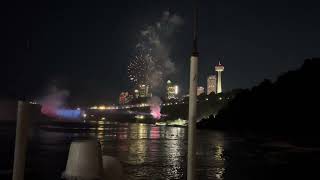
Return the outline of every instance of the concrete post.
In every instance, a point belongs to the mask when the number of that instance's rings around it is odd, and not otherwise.
[[[197,91],[198,71],[198,57],[196,56],[191,56],[190,69],[190,78],[189,99],[189,107],[188,134],[188,158],[187,175],[187,179],[190,180],[194,180],[196,176],[195,175],[196,156],[195,143],[196,127],[197,97]]]
[[[92,179],[102,179],[103,177],[103,171],[101,145],[95,140],[76,140],[78,141],[73,141],[70,146],[68,158],[66,166],[66,170],[63,172],[62,176],[63,178],[68,180],[81,179],[91,180]]]
[[[30,117],[31,117],[29,113],[30,113],[28,104],[23,102],[24,101],[18,101],[17,116],[16,134],[15,141],[14,161],[13,174],[12,179],[15,180],[24,180],[24,175],[26,156],[27,143],[28,135],[28,131],[30,124],[31,120]]]

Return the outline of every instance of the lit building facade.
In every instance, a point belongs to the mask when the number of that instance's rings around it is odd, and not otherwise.
[[[131,102],[134,98],[134,95],[130,94],[129,94],[126,99],[126,104]]]
[[[207,82],[207,95],[212,94],[210,93],[215,93],[216,95],[216,84],[217,80],[215,75],[210,75],[209,77],[208,75]]]
[[[200,86],[198,86],[197,89],[197,96],[201,95],[201,94],[205,93],[204,87]]]
[[[221,93],[222,91],[222,77],[221,77],[223,70],[224,72],[224,67],[220,62],[219,60],[219,64],[215,66],[215,70],[217,73],[217,93]]]
[[[119,98],[119,104],[121,105],[126,104],[127,100],[127,98],[129,95],[129,93],[127,92],[121,92]]]
[[[141,98],[147,97],[151,97],[152,95],[150,90],[150,86],[145,84],[141,84],[140,86],[139,84],[139,91],[138,89],[139,95],[139,97],[143,97]]]
[[[134,91],[134,96],[135,98],[139,98],[139,91],[140,90],[136,89]]]
[[[174,99],[178,98],[179,90],[179,89],[178,85],[173,84],[169,79],[167,82],[167,99]]]
[[[133,95],[128,92],[121,92],[119,98],[119,104],[122,105],[126,104],[132,101],[134,97],[133,96]]]

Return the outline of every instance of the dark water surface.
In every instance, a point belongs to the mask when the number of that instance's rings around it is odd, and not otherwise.
[[[65,168],[70,142],[75,139],[92,136],[98,138],[102,145],[104,154],[117,157],[122,163],[128,179],[186,179],[187,128],[161,126],[157,126],[148,124],[116,123],[101,123],[96,126],[98,127],[86,132],[76,129],[72,130],[58,129],[46,129],[35,127],[30,136],[26,169],[26,180],[55,180],[60,179],[61,174]],[[250,139],[221,132],[201,130],[197,134],[197,153],[198,165],[197,172],[199,179],[232,180],[263,179],[320,179],[318,173],[320,166],[320,150],[315,148],[304,148],[293,146],[284,142],[278,142],[268,143],[263,139]],[[0,150],[0,180],[11,179],[13,156],[15,127],[6,125],[0,127],[0,141],[1,145]]]

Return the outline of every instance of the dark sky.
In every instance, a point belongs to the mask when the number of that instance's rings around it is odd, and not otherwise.
[[[189,58],[191,50],[192,0],[119,0],[115,1],[107,0],[60,0],[43,1],[25,0],[23,1],[10,1],[1,5],[1,50],[0,79],[1,83],[0,96],[36,98],[41,96],[45,93],[45,89],[52,85],[70,90],[70,101],[82,103],[104,102],[109,103],[116,100],[120,92],[128,89],[130,84],[127,77],[127,66],[133,55],[139,32],[145,25],[154,23],[161,16],[162,12],[168,10],[179,15],[184,19],[185,23],[175,38],[175,43],[171,56],[176,65],[177,71],[172,79],[182,86],[185,94],[188,84],[188,74]],[[199,42],[200,60],[200,85],[205,85],[206,76],[213,72],[219,57],[224,57],[222,63],[226,66],[223,75],[223,90],[251,87],[266,78],[274,78],[281,73],[296,68],[303,63],[304,58],[309,57],[320,56],[320,3],[316,1],[251,0],[200,0],[200,38]]]

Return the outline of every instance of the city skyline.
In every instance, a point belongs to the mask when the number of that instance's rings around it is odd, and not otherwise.
[[[216,94],[221,93],[222,93],[222,84],[221,72],[225,71],[224,70],[224,66],[221,63],[221,61],[217,61],[219,62],[215,65],[214,73],[209,75],[206,82],[205,87],[200,84],[197,88],[197,96],[198,96],[204,93],[208,95],[212,93]],[[128,89],[125,90],[120,93],[119,100],[119,104],[126,104],[131,102],[129,101],[134,97],[136,98],[134,99],[143,98],[151,98],[153,93],[152,91],[153,89],[149,84],[144,82],[145,81],[141,81],[141,83],[133,82],[135,84],[134,88]],[[189,92],[180,88],[179,89],[179,82],[172,82],[169,78],[166,82],[166,86],[164,87],[159,87],[161,88],[165,88],[165,93],[163,94],[158,94],[155,96],[162,97],[168,100],[172,99],[176,99],[183,98],[183,96],[188,96]],[[185,94],[181,94],[181,91],[186,92]],[[130,100],[129,100],[125,98],[129,98]],[[180,82],[181,85],[183,83],[181,82]],[[158,90],[156,91],[160,91],[162,90]]]
[[[0,98],[1,148],[0,179],[24,180],[99,179],[177,179],[198,180],[207,179],[224,180],[317,179],[320,149],[317,106],[320,89],[317,83],[320,76],[320,12],[320,1],[276,0],[238,0],[223,1],[201,0],[121,0],[117,1],[83,0],[59,1],[55,0],[4,1],[0,9],[2,21],[0,48]]]
[[[146,25],[152,24],[158,20],[164,11],[170,11],[183,19],[184,23],[176,35],[170,56],[176,67],[172,80],[182,82],[179,87],[183,90],[188,89],[188,72],[190,51],[191,17],[190,13],[191,1],[181,5],[178,1],[139,1],[135,2],[129,1],[107,3],[95,1],[89,2],[81,0],[73,3],[55,2],[42,2],[30,1],[22,6],[9,2],[12,6],[11,11],[3,10],[5,19],[4,23],[3,44],[1,62],[2,69],[0,79],[6,86],[0,90],[0,95],[4,97],[35,98],[42,96],[48,86],[55,85],[70,92],[69,101],[75,103],[93,103],[97,101],[116,102],[118,98],[119,92],[129,88],[128,77],[126,73],[129,62],[134,55],[134,50],[140,31],[144,29]],[[285,3],[273,0],[259,4],[247,1],[239,2],[222,2],[200,1],[201,9],[199,47],[202,53],[199,65],[199,84],[205,85],[207,76],[213,72],[214,65],[220,57],[224,57],[223,64],[228,68],[228,72],[223,75],[224,81],[223,89],[227,91],[236,88],[250,88],[266,78],[273,79],[280,74],[301,65],[306,57],[319,56],[317,43],[320,39],[318,32],[320,27],[317,21],[319,16],[314,7],[318,4],[313,2],[301,4],[296,1],[291,1],[289,6]],[[128,5],[126,10],[120,10],[124,3]],[[207,18],[215,19],[208,23]],[[116,13],[119,17],[113,18]]]

